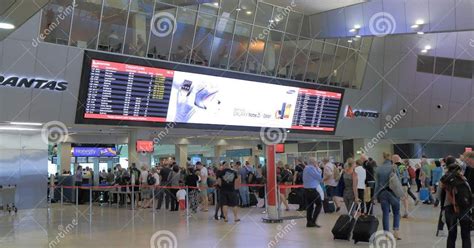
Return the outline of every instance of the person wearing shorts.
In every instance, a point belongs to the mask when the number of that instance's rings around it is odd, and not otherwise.
[[[201,202],[201,211],[207,212],[208,210],[208,201],[209,203],[208,196],[208,186],[207,182],[208,176],[208,171],[206,167],[200,162],[196,162],[196,167],[200,172],[200,179],[199,186]]]
[[[218,178],[217,183],[220,187],[220,197],[219,201],[223,208],[224,221],[228,223],[228,216],[227,212],[228,208],[232,208],[234,216],[234,221],[237,222],[241,220],[238,217],[238,208],[237,208],[239,196],[236,192],[240,185],[240,178],[238,173],[230,168],[230,165],[226,163],[223,171],[219,174]]]

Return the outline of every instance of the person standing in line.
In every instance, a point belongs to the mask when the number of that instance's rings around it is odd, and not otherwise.
[[[408,180],[408,184],[406,185],[407,189],[406,190],[408,194],[413,200],[415,202],[415,206],[419,205],[419,201],[415,195],[411,190],[411,186],[416,184],[416,171],[411,164],[409,159],[405,159],[404,162],[405,166],[406,165],[409,178]],[[405,186],[404,184],[403,186]]]
[[[399,233],[400,225],[400,198],[397,197],[389,187],[389,183],[392,172],[395,172],[399,177],[397,169],[392,165],[391,157],[390,153],[383,153],[384,163],[376,169],[375,174],[375,178],[376,182],[374,200],[376,199],[380,202],[383,214],[383,229],[386,233],[390,232],[390,224],[389,220],[391,211],[393,214],[393,235],[397,240],[401,240]]]
[[[426,201],[422,203],[427,204],[429,205],[433,204],[433,199],[431,187],[431,169],[432,169],[430,164],[426,156],[423,155],[421,161],[421,166],[420,179],[423,187],[427,189],[428,191],[429,197],[427,201]]]
[[[418,162],[415,166],[415,173],[416,175],[415,180],[417,187],[417,193],[419,193],[422,187],[421,178],[421,167],[419,163]]]
[[[206,212],[208,212],[208,206],[209,202],[208,195],[208,183],[207,185],[209,175],[208,173],[208,169],[201,162],[197,162],[196,164],[196,168],[200,171],[200,178],[199,187],[200,191],[201,207],[201,211]]]
[[[321,226],[317,223],[318,217],[321,211],[322,203],[321,196],[317,190],[322,180],[322,171],[317,165],[317,159],[311,158],[308,165],[304,167],[303,174],[303,183],[305,191],[305,201],[307,205],[306,208],[307,214],[306,212],[307,222],[306,227],[315,227],[320,228]]]
[[[78,165],[77,164],[76,170],[74,174],[74,183],[76,187],[78,187],[82,186],[83,174],[82,166]],[[81,189],[76,189],[75,191],[77,194],[77,198],[78,204],[82,204],[83,202],[83,195]]]
[[[180,188],[177,192],[176,194],[176,198],[179,206],[179,210],[184,211],[186,208],[186,190],[184,188]],[[180,183],[180,186],[182,187],[185,185],[182,183]]]
[[[433,162],[435,163],[435,169],[432,169],[432,178],[433,192],[436,194],[438,190],[440,181],[444,173],[444,171],[442,167],[441,166],[441,162],[437,160]],[[437,196],[434,203],[434,207],[437,207],[439,204],[439,199]]]
[[[231,169],[229,165],[226,163],[223,170],[220,174],[217,180],[217,183],[220,187],[220,204],[222,204],[223,208],[224,222],[228,222],[228,208],[232,209],[234,217],[234,222],[239,222],[240,220],[238,217],[238,208],[236,207],[238,204],[238,194],[236,190],[240,187],[241,180],[239,174],[235,170]]]
[[[162,189],[158,189],[158,201],[156,209],[160,210],[163,204],[163,197],[165,201],[165,208],[169,210],[170,200],[170,196],[169,191],[168,189],[160,188]],[[159,171],[160,179],[160,186],[165,187],[169,186],[170,182],[168,181],[171,170],[167,162],[165,162],[162,167]]]
[[[294,185],[302,185],[303,183],[303,179],[304,163],[303,163],[301,158],[298,158],[296,161],[295,171],[294,180]],[[304,194],[304,189],[302,188],[296,188],[298,189],[294,189],[301,195],[301,201],[299,205],[299,207],[297,211],[304,211],[306,210],[306,206]]]
[[[446,224],[448,228],[447,248],[455,248],[456,244],[458,225],[459,223],[461,230],[462,248],[471,248],[472,246],[470,234],[472,226],[471,212],[472,210],[473,198],[471,189],[467,180],[462,173],[462,167],[456,163],[455,157],[446,158],[447,167],[448,169],[446,174],[441,178],[440,187],[441,190],[438,191],[438,195],[440,199],[442,208],[445,210],[445,214]]]
[[[335,199],[334,198],[336,195],[336,190],[338,182],[339,179],[340,181],[340,172],[336,165],[333,163],[327,158],[323,158],[322,161],[324,167],[323,172],[324,170],[323,176],[324,174],[323,182],[326,188],[326,192],[328,199],[333,201],[335,203],[336,207],[336,212],[339,212],[340,210],[339,202]]]
[[[370,189],[370,197],[371,199],[374,197],[375,187],[375,176],[374,178],[375,173],[375,169],[377,166],[376,162],[371,158],[367,158],[366,154],[362,154],[360,159],[363,163],[363,167],[366,171],[366,178],[365,182],[366,186]],[[373,208],[367,207],[365,213],[368,214],[372,215],[373,213]],[[373,204],[372,200],[370,200],[367,204],[367,206],[371,206]]]
[[[189,196],[188,194],[189,205],[192,212],[193,213],[197,213],[197,211],[199,203],[199,191],[197,188],[199,181],[199,177],[196,173],[194,169],[195,168],[189,167],[188,170],[188,174],[185,178],[185,186],[190,187],[188,190]]]
[[[179,189],[178,189],[180,181],[181,176],[180,169],[178,165],[173,165],[172,170],[169,175],[169,183],[172,188],[169,189],[170,195],[171,200],[170,201],[171,206],[170,207],[170,211],[177,211],[179,210],[178,201],[176,198],[176,193],[177,193]]]
[[[239,193],[241,201],[241,207],[245,208],[249,207],[250,204],[248,203],[250,202],[249,195],[249,187],[245,185],[241,185],[239,189]],[[246,181],[248,176],[249,172],[246,166],[242,166],[240,161],[237,161],[236,163],[237,169],[237,171],[240,175],[241,180],[241,184],[247,184],[248,182]]]
[[[140,177],[140,181],[139,179],[140,184],[140,188],[141,196],[142,201],[138,204],[140,204],[139,207],[144,208],[148,208],[150,203],[151,195],[151,190],[148,186],[148,177],[149,173],[147,169],[147,166],[143,165],[141,168]]]
[[[220,196],[220,186],[216,183],[215,187],[216,191],[216,199],[215,210],[214,219],[216,220],[223,219],[224,217],[222,207],[223,207],[221,203]],[[226,161],[223,161],[221,165],[220,163],[218,170],[215,171],[216,180],[219,178],[225,167]],[[219,217],[219,208],[221,212],[220,215]]]
[[[355,161],[356,165],[356,166],[354,170],[357,176],[357,192],[358,198],[361,203],[361,213],[365,213],[365,208],[370,208],[370,205],[365,206],[366,203],[364,201],[365,190],[366,184],[365,185],[366,177],[366,171],[363,167],[363,163],[361,159]]]
[[[343,193],[343,197],[346,208],[348,213],[350,214],[351,210],[351,208],[354,203],[357,204],[359,203],[358,190],[358,176],[354,169],[355,167],[355,161],[351,158],[349,158],[346,162],[345,166],[344,167],[344,171],[341,177],[341,180],[344,180],[344,185],[345,185]]]

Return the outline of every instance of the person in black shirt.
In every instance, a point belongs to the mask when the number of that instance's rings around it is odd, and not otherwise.
[[[163,198],[165,198],[165,205],[166,209],[170,208],[171,199],[171,195],[169,189],[159,189],[158,194],[158,201],[156,209],[160,211],[163,202]],[[160,177],[160,186],[170,186],[170,182],[169,182],[168,178],[171,172],[171,169],[170,169],[168,164],[165,163],[161,169],[159,173]]]
[[[219,210],[220,209],[221,211],[220,219],[224,219],[223,211],[223,207],[220,201],[220,186],[216,184],[215,186],[216,194],[216,203],[214,219],[217,220],[219,220],[219,214],[218,216]],[[216,179],[218,179],[224,169],[224,166],[226,162],[224,161],[215,172]]]
[[[295,171],[294,182],[295,185],[302,185],[303,183],[303,171],[305,167],[301,159],[297,159],[299,160],[296,160],[297,164],[295,167]],[[306,205],[304,193],[304,189],[302,188],[298,188],[300,189],[296,189],[296,190],[300,197],[299,196],[300,202],[299,207],[297,211],[306,211]]]
[[[196,171],[192,168],[188,168],[188,174],[185,178],[185,186],[190,187],[188,190],[189,195],[188,196],[190,207],[193,213],[196,213],[198,208],[199,202],[198,195],[199,197],[199,191],[197,187],[198,187],[199,178],[196,174]]]
[[[464,155],[464,162],[466,163],[466,167],[464,172],[464,176],[466,177],[468,183],[469,183],[472,192],[473,190],[474,192],[474,152],[466,152]]]
[[[366,180],[365,182],[366,186],[370,188],[370,199],[373,199],[374,195],[375,185],[375,169],[377,166],[376,161],[371,158],[367,158],[366,154],[362,154],[360,158],[361,161],[363,161],[362,167],[366,170]],[[367,201],[365,210],[366,214],[368,214],[372,215],[373,213],[373,206],[371,209],[373,202],[372,200],[368,202]]]
[[[241,220],[238,217],[238,212],[237,214],[238,209],[236,207],[239,202],[239,197],[236,191],[240,186],[240,177],[238,173],[230,168],[230,166],[226,163],[222,172],[218,174],[217,184],[220,188],[220,203],[223,207],[224,217],[224,221],[228,223],[228,215],[227,213],[228,207],[232,208],[234,216],[234,221],[237,222]]]

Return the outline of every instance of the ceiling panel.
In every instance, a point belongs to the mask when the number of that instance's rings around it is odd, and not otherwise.
[[[29,19],[33,16],[47,4],[50,0],[31,0],[27,1],[9,0],[1,0],[0,9],[0,22],[8,23],[13,25],[18,28]],[[6,37],[17,29],[8,30],[0,29],[0,41],[6,38]]]
[[[348,6],[361,3],[366,2],[366,0],[264,0],[264,2],[284,7],[291,6],[292,1],[294,1],[294,10],[302,12],[306,14],[313,14],[331,10]]]

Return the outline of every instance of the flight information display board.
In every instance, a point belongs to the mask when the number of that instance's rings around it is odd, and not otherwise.
[[[338,116],[342,103],[343,89],[314,89],[290,85],[272,84],[235,78],[185,71],[181,67],[175,70],[162,66],[158,67],[116,62],[103,59],[91,59],[82,83],[80,101],[84,102],[82,112],[78,113],[78,123],[91,123],[87,120],[103,120],[105,125],[111,120],[115,124],[127,125],[133,123],[144,125],[160,123],[183,123],[187,127],[193,127],[201,125],[208,125],[239,127],[267,127],[311,131],[318,131],[322,133],[334,133],[337,125]]]

